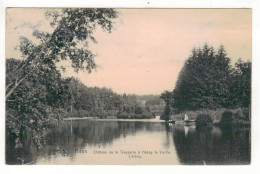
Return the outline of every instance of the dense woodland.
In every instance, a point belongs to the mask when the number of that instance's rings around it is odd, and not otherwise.
[[[74,117],[87,117],[110,118],[153,118],[156,116],[150,110],[150,108],[158,112],[158,108],[162,109],[162,105],[164,102],[157,96],[140,96],[127,94],[120,95],[107,88],[88,87],[75,78],[61,78],[59,71],[42,67],[35,73],[29,74],[28,76],[12,94],[6,101],[6,107],[8,132],[16,133],[12,136],[19,136],[23,129],[28,129],[37,130],[34,134],[38,134],[38,130],[40,129],[46,130],[48,127],[57,125],[62,122],[63,118]],[[7,84],[10,80],[9,77],[21,62],[20,60],[12,59],[7,59],[6,66]],[[36,135],[36,137],[40,137],[41,135]],[[40,145],[43,143],[39,142],[37,143]]]
[[[124,112],[133,114],[141,114],[140,117],[142,117],[143,112],[148,111],[152,108],[156,108],[156,104],[161,102],[158,96],[148,97],[142,97],[142,100],[137,100],[138,96],[127,94],[120,95],[107,88],[88,87],[82,83],[77,79],[73,77],[69,78],[61,78],[59,71],[49,71],[45,69],[42,69],[41,73],[33,74],[28,77],[14,92],[7,101],[7,107],[8,111],[18,112],[22,113],[28,112],[28,114],[32,114],[42,106],[41,112],[46,107],[48,111],[44,111],[42,114],[49,111],[53,112],[57,110],[61,111],[65,117],[95,117],[104,118],[113,116],[120,117],[118,112]],[[7,77],[22,61],[14,59],[7,59]],[[158,99],[157,103],[153,101]]]
[[[227,57],[227,53],[222,45],[217,51],[205,44],[202,49],[200,48],[195,48],[191,51],[191,55],[186,61],[178,77],[175,87],[173,91],[166,91],[161,94],[161,98],[166,102],[165,110],[162,116],[163,119],[169,119],[169,116],[189,111],[208,110],[214,110],[222,108],[231,109],[243,108],[250,109],[251,95],[251,62],[243,62],[240,60],[233,65],[231,65],[231,59]]]

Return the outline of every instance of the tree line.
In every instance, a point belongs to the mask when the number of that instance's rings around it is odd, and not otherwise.
[[[216,51],[212,46],[210,48],[206,43],[201,50],[201,48],[194,48],[191,52],[191,54],[185,62],[183,67],[179,74],[175,87],[173,91],[166,91],[161,94],[161,98],[166,102],[166,104],[163,116],[166,120],[171,114],[176,114],[187,111],[193,111],[206,109],[210,109],[214,110],[220,108],[234,109],[237,108],[250,108],[251,98],[251,62],[243,62],[239,59],[232,67],[231,60],[227,55],[223,45]]]
[[[136,95],[126,94],[121,95],[116,93],[110,89],[106,88],[88,87],[74,77],[66,78],[62,78],[58,70],[39,67],[36,73],[31,73],[15,90],[6,101],[6,117],[7,133],[16,138],[19,146],[21,139],[22,139],[24,130],[29,130],[33,132],[35,141],[40,147],[43,142],[41,138],[47,129],[52,126],[56,126],[60,123],[62,123],[63,118],[74,117],[92,117],[105,118],[109,117],[116,118],[154,118],[154,116],[148,107],[143,106],[138,100]],[[13,59],[6,59],[6,80],[8,84],[10,79],[8,78],[11,73],[21,62],[21,60]]]

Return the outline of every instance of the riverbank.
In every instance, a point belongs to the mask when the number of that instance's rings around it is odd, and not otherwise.
[[[139,119],[129,118],[131,119],[127,118],[125,119],[114,117],[110,116],[112,117],[103,118],[95,117],[78,117],[64,118],[64,121],[82,120],[96,120],[111,121],[130,121],[145,122],[165,122],[165,120],[160,120],[160,116],[156,116],[155,118],[147,119]]]
[[[93,119],[117,119],[117,117],[115,116],[107,116],[106,118],[92,117],[74,117],[64,118],[64,120],[78,120]]]
[[[62,120],[79,120],[92,119],[98,119],[98,117],[68,117],[70,118],[65,118]]]
[[[169,118],[176,121],[176,123],[181,123],[184,119],[185,114],[188,115],[189,119],[192,120],[196,120],[197,116],[200,115],[208,115],[212,118],[213,122],[213,124],[219,126],[219,125],[225,123],[223,124],[229,125],[228,124],[236,125],[240,127],[250,127],[251,122],[249,109],[248,108],[244,108],[230,109],[220,108],[222,109],[211,110],[207,110],[189,111],[183,112],[179,114],[169,116],[171,117]],[[230,115],[225,115],[226,112],[230,113],[228,114]],[[226,123],[223,122],[228,122]]]

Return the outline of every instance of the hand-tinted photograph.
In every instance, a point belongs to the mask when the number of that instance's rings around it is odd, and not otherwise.
[[[5,114],[5,161],[7,165],[249,165],[251,161],[251,68],[252,46],[252,9],[161,9],[61,8],[6,8],[6,35]]]

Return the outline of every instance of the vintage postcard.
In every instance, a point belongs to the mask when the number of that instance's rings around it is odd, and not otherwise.
[[[252,31],[252,8],[220,8],[216,9],[204,8],[193,9],[163,8],[39,8],[6,8],[5,59],[6,72],[5,87],[5,161],[6,165],[249,165],[251,161],[251,85]]]

